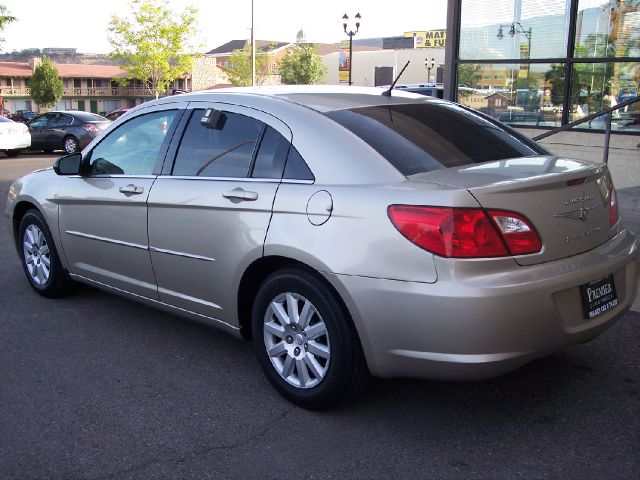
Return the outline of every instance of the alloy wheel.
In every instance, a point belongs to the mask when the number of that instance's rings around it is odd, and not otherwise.
[[[271,301],[267,308],[264,318],[264,342],[269,359],[277,372],[284,380],[295,387],[306,389],[314,387],[322,381],[329,367],[331,355],[331,345],[326,325],[318,311],[311,301],[301,295],[291,292],[280,294]]]
[[[78,148],[78,144],[76,140],[74,138],[68,137],[64,142],[64,149],[67,153],[71,154],[76,152]]]
[[[31,224],[24,230],[23,245],[24,260],[27,271],[33,283],[39,286],[43,286],[48,282],[51,272],[51,260],[49,248],[45,237],[42,231],[35,224]]]

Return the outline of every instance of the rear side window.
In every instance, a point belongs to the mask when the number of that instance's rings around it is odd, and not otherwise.
[[[365,107],[327,112],[326,115],[354,133],[375,149],[405,176],[440,169],[509,158],[547,154],[543,149],[532,142],[500,127],[484,118],[454,104],[442,103],[415,103]]]
[[[282,135],[272,128],[267,125],[259,147],[252,173],[252,177],[257,178],[305,180],[314,180],[314,177],[307,165],[297,150]]]
[[[180,144],[174,165],[172,175],[179,176],[226,177],[242,178],[248,176],[254,152],[264,124],[256,119],[246,116],[229,112],[224,112],[224,121],[216,128],[208,128],[201,124],[201,120],[205,113],[205,109],[197,109],[193,112]]]
[[[291,146],[287,160],[284,176],[285,179],[302,180],[315,180],[315,178],[304,160],[294,146]]]
[[[287,156],[290,144],[283,136],[271,127],[267,127],[262,138],[253,169],[252,177],[257,178],[281,179]]]

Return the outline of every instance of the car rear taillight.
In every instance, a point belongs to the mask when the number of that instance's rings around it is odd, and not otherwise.
[[[511,255],[521,255],[539,252],[542,248],[542,244],[539,236],[529,221],[522,215],[512,212],[496,210],[488,210],[488,215],[493,219],[501,233]]]
[[[83,128],[87,130],[88,131],[95,133],[99,133],[100,131],[100,129],[93,124],[89,123],[87,123],[83,125]]]
[[[615,188],[611,184],[610,196],[609,223],[610,227],[614,226],[618,222],[619,216],[619,207],[617,198],[617,194]]]
[[[22,125],[21,128],[22,133],[28,133],[29,131],[28,127],[26,125]]]
[[[541,248],[540,238],[528,220],[521,215],[510,212],[495,210],[485,211],[478,208],[463,208],[397,205],[390,205],[388,209],[388,217],[401,234],[418,246],[437,255],[456,258],[469,258],[498,257],[512,255],[520,255],[538,252]]]

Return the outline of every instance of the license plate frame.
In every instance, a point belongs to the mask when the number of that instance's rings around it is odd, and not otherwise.
[[[580,286],[580,290],[582,301],[583,313],[585,318],[591,320],[607,312],[616,307],[619,303],[614,281],[613,274],[607,276]]]

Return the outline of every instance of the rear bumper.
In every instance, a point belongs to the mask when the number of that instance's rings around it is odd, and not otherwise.
[[[29,133],[25,134],[3,135],[0,144],[0,150],[10,150],[28,148],[31,144],[31,137]]]
[[[436,258],[438,280],[434,283],[407,282],[342,275],[326,275],[343,296],[355,322],[371,372],[378,377],[410,377],[444,379],[473,379],[500,375],[534,359],[595,337],[615,322],[634,301],[638,288],[638,240],[629,232],[624,230],[608,242],[589,252],[562,260],[528,267],[518,266],[513,259],[477,260],[455,260]],[[611,310],[591,320],[586,319],[583,312],[579,286],[613,273],[619,304]]]

